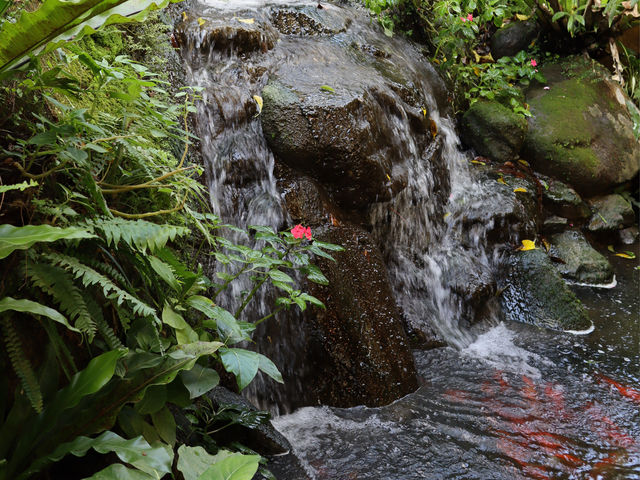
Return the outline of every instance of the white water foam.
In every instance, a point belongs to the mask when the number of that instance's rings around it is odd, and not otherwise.
[[[499,324],[488,331],[478,336],[476,340],[460,352],[466,356],[478,359],[500,370],[507,370],[515,373],[524,374],[532,378],[540,378],[541,374],[538,368],[533,366],[528,362],[535,361],[547,365],[554,365],[554,363],[547,359],[518,346],[514,344],[515,333],[508,329],[502,321]]]

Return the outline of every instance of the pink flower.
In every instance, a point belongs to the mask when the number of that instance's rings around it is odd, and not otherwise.
[[[548,86],[543,87],[544,90],[550,90],[550,87]]]
[[[463,21],[461,22],[465,22],[468,20],[466,18],[462,17],[459,18]]]
[[[530,64],[532,65],[530,66],[536,67],[537,65],[537,61],[535,59],[531,59]]]
[[[300,224],[299,224],[297,225],[291,229],[291,233],[294,238],[297,239],[301,239],[305,236],[307,240],[311,240],[312,236],[310,227],[304,227]]]
[[[470,14],[468,14],[467,19],[468,21],[472,22],[473,20],[473,16],[470,12]]]

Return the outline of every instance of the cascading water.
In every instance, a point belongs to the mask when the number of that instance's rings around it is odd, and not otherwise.
[[[619,302],[636,306],[609,315],[619,331],[631,331],[630,340],[615,348],[613,338],[577,338],[538,330],[526,325],[498,324],[476,338],[465,326],[473,315],[459,284],[491,283],[500,264],[499,249],[486,249],[486,237],[497,228],[508,230],[508,224],[499,225],[485,212],[487,205],[508,211],[514,196],[502,195],[495,185],[479,181],[459,143],[443,101],[437,99],[433,68],[419,59],[419,53],[400,39],[388,39],[356,9],[325,3],[350,26],[348,35],[339,30],[332,38],[301,39],[295,34],[279,37],[272,24],[275,6],[316,6],[318,2],[245,0],[239,1],[209,0],[191,5],[189,27],[182,32],[182,50],[191,83],[204,87],[197,122],[207,169],[212,205],[223,220],[242,226],[261,224],[280,229],[290,223],[274,174],[274,157],[264,136],[253,95],[259,95],[277,66],[295,73],[299,53],[313,51],[319,65],[334,63],[323,48],[332,42],[358,45],[348,54],[354,62],[347,70],[329,66],[321,84],[341,85],[354,76],[364,83],[363,49],[404,67],[411,87],[423,101],[423,120],[431,120],[430,142],[420,142],[411,134],[414,120],[393,105],[401,103],[407,92],[390,91],[387,84],[372,85],[386,100],[381,103],[386,120],[385,135],[391,150],[402,152],[403,162],[387,172],[390,186],[398,178],[405,178],[403,190],[391,192],[392,199],[375,203],[366,214],[373,235],[382,249],[397,303],[411,328],[433,331],[454,348],[414,352],[419,374],[427,379],[418,391],[386,407],[340,409],[312,406],[274,420],[275,425],[290,439],[312,479],[345,479],[410,480],[426,478],[504,479],[530,478],[640,478],[638,390],[612,380],[610,376],[638,385],[640,367],[640,339],[634,323],[638,299],[621,298]],[[279,323],[277,336],[290,338],[268,353],[293,381],[284,391],[270,393],[272,411],[288,411],[287,397],[304,397],[306,372],[290,370],[299,368],[305,333],[299,320]],[[232,20],[248,25],[261,24],[261,33],[242,38],[224,25]],[[638,271],[621,276],[620,283],[631,291],[638,291]],[[248,318],[265,315],[268,293],[246,314]],[[231,310],[246,285],[239,287],[224,300]],[[199,22],[223,24],[215,38]],[[315,71],[306,71],[300,81],[318,81]],[[272,388],[258,384],[260,390]]]

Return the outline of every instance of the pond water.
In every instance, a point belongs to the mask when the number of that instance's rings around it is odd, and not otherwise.
[[[618,284],[614,289],[574,288],[590,312],[596,328],[591,334],[580,336],[547,331],[523,324],[501,322],[480,334],[472,344],[461,350],[446,348],[414,352],[418,369],[424,380],[419,390],[385,407],[344,409],[324,407],[309,407],[275,419],[274,425],[290,439],[312,479],[374,479],[378,480],[447,479],[640,479],[640,313],[638,299],[640,271],[634,269],[636,262],[613,257],[612,261],[617,271]]]

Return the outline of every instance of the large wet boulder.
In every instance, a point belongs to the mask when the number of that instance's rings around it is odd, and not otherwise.
[[[305,288],[325,304],[326,310],[316,309],[306,313],[304,323],[306,342],[303,363],[310,375],[301,379],[305,386],[308,404],[320,403],[344,407],[362,404],[373,406],[387,404],[417,388],[415,368],[408,341],[392,292],[387,271],[380,252],[369,233],[351,222],[316,181],[296,174],[292,169],[281,164],[276,171],[287,208],[293,220],[310,226],[316,239],[342,245],[346,250],[333,253],[336,262],[320,258],[314,260],[329,280],[329,284],[325,286],[310,283]]]
[[[529,161],[535,170],[568,183],[582,194],[593,194],[610,190],[613,186],[632,180],[638,173],[640,161],[640,143],[634,138],[632,117],[629,108],[635,109],[628,97],[602,66],[591,60],[576,56],[549,63],[539,68],[549,83],[544,87],[536,83],[526,93],[526,100],[530,107],[529,127],[521,155]]]
[[[496,31],[493,35],[490,42],[491,52],[492,57],[496,60],[505,56],[513,56],[522,50],[525,50],[538,35],[540,31],[540,29],[535,20],[529,20],[527,21],[518,21],[510,23]]]
[[[411,55],[401,64],[397,57],[408,53],[397,50],[393,41],[385,43],[373,38],[369,44],[358,36],[350,37],[351,26],[336,35],[335,19],[327,17],[319,35],[314,28],[310,34],[303,28],[293,28],[289,23],[283,31],[293,31],[291,35],[281,41],[276,49],[287,55],[286,60],[276,64],[261,94],[264,104],[261,117],[265,137],[277,160],[319,181],[340,207],[347,209],[363,209],[374,203],[388,200],[407,185],[407,159],[420,157],[436,135],[437,127],[429,118],[429,102],[418,84],[431,77],[435,85],[434,90],[442,90],[442,83],[427,62],[416,62]],[[328,6],[310,13],[303,8],[280,10],[274,14],[279,18],[292,18],[300,24],[317,24],[336,7]],[[300,18],[307,18],[308,22],[301,22]]]
[[[554,264],[564,278],[580,283],[589,284],[609,284],[612,282],[614,273],[611,265],[608,260],[591,246],[585,237],[581,232],[572,230],[551,236],[551,248],[550,253],[562,261]]]
[[[464,114],[461,125],[462,142],[472,147],[479,154],[495,161],[503,162],[517,159],[520,150],[524,141],[527,128],[527,123],[525,119],[497,101],[479,100],[472,105]]]
[[[502,294],[503,311],[508,319],[556,330],[584,331],[590,328],[592,324],[584,307],[562,278],[544,251],[539,249],[516,252],[510,258],[511,269],[506,282],[506,287]]]

